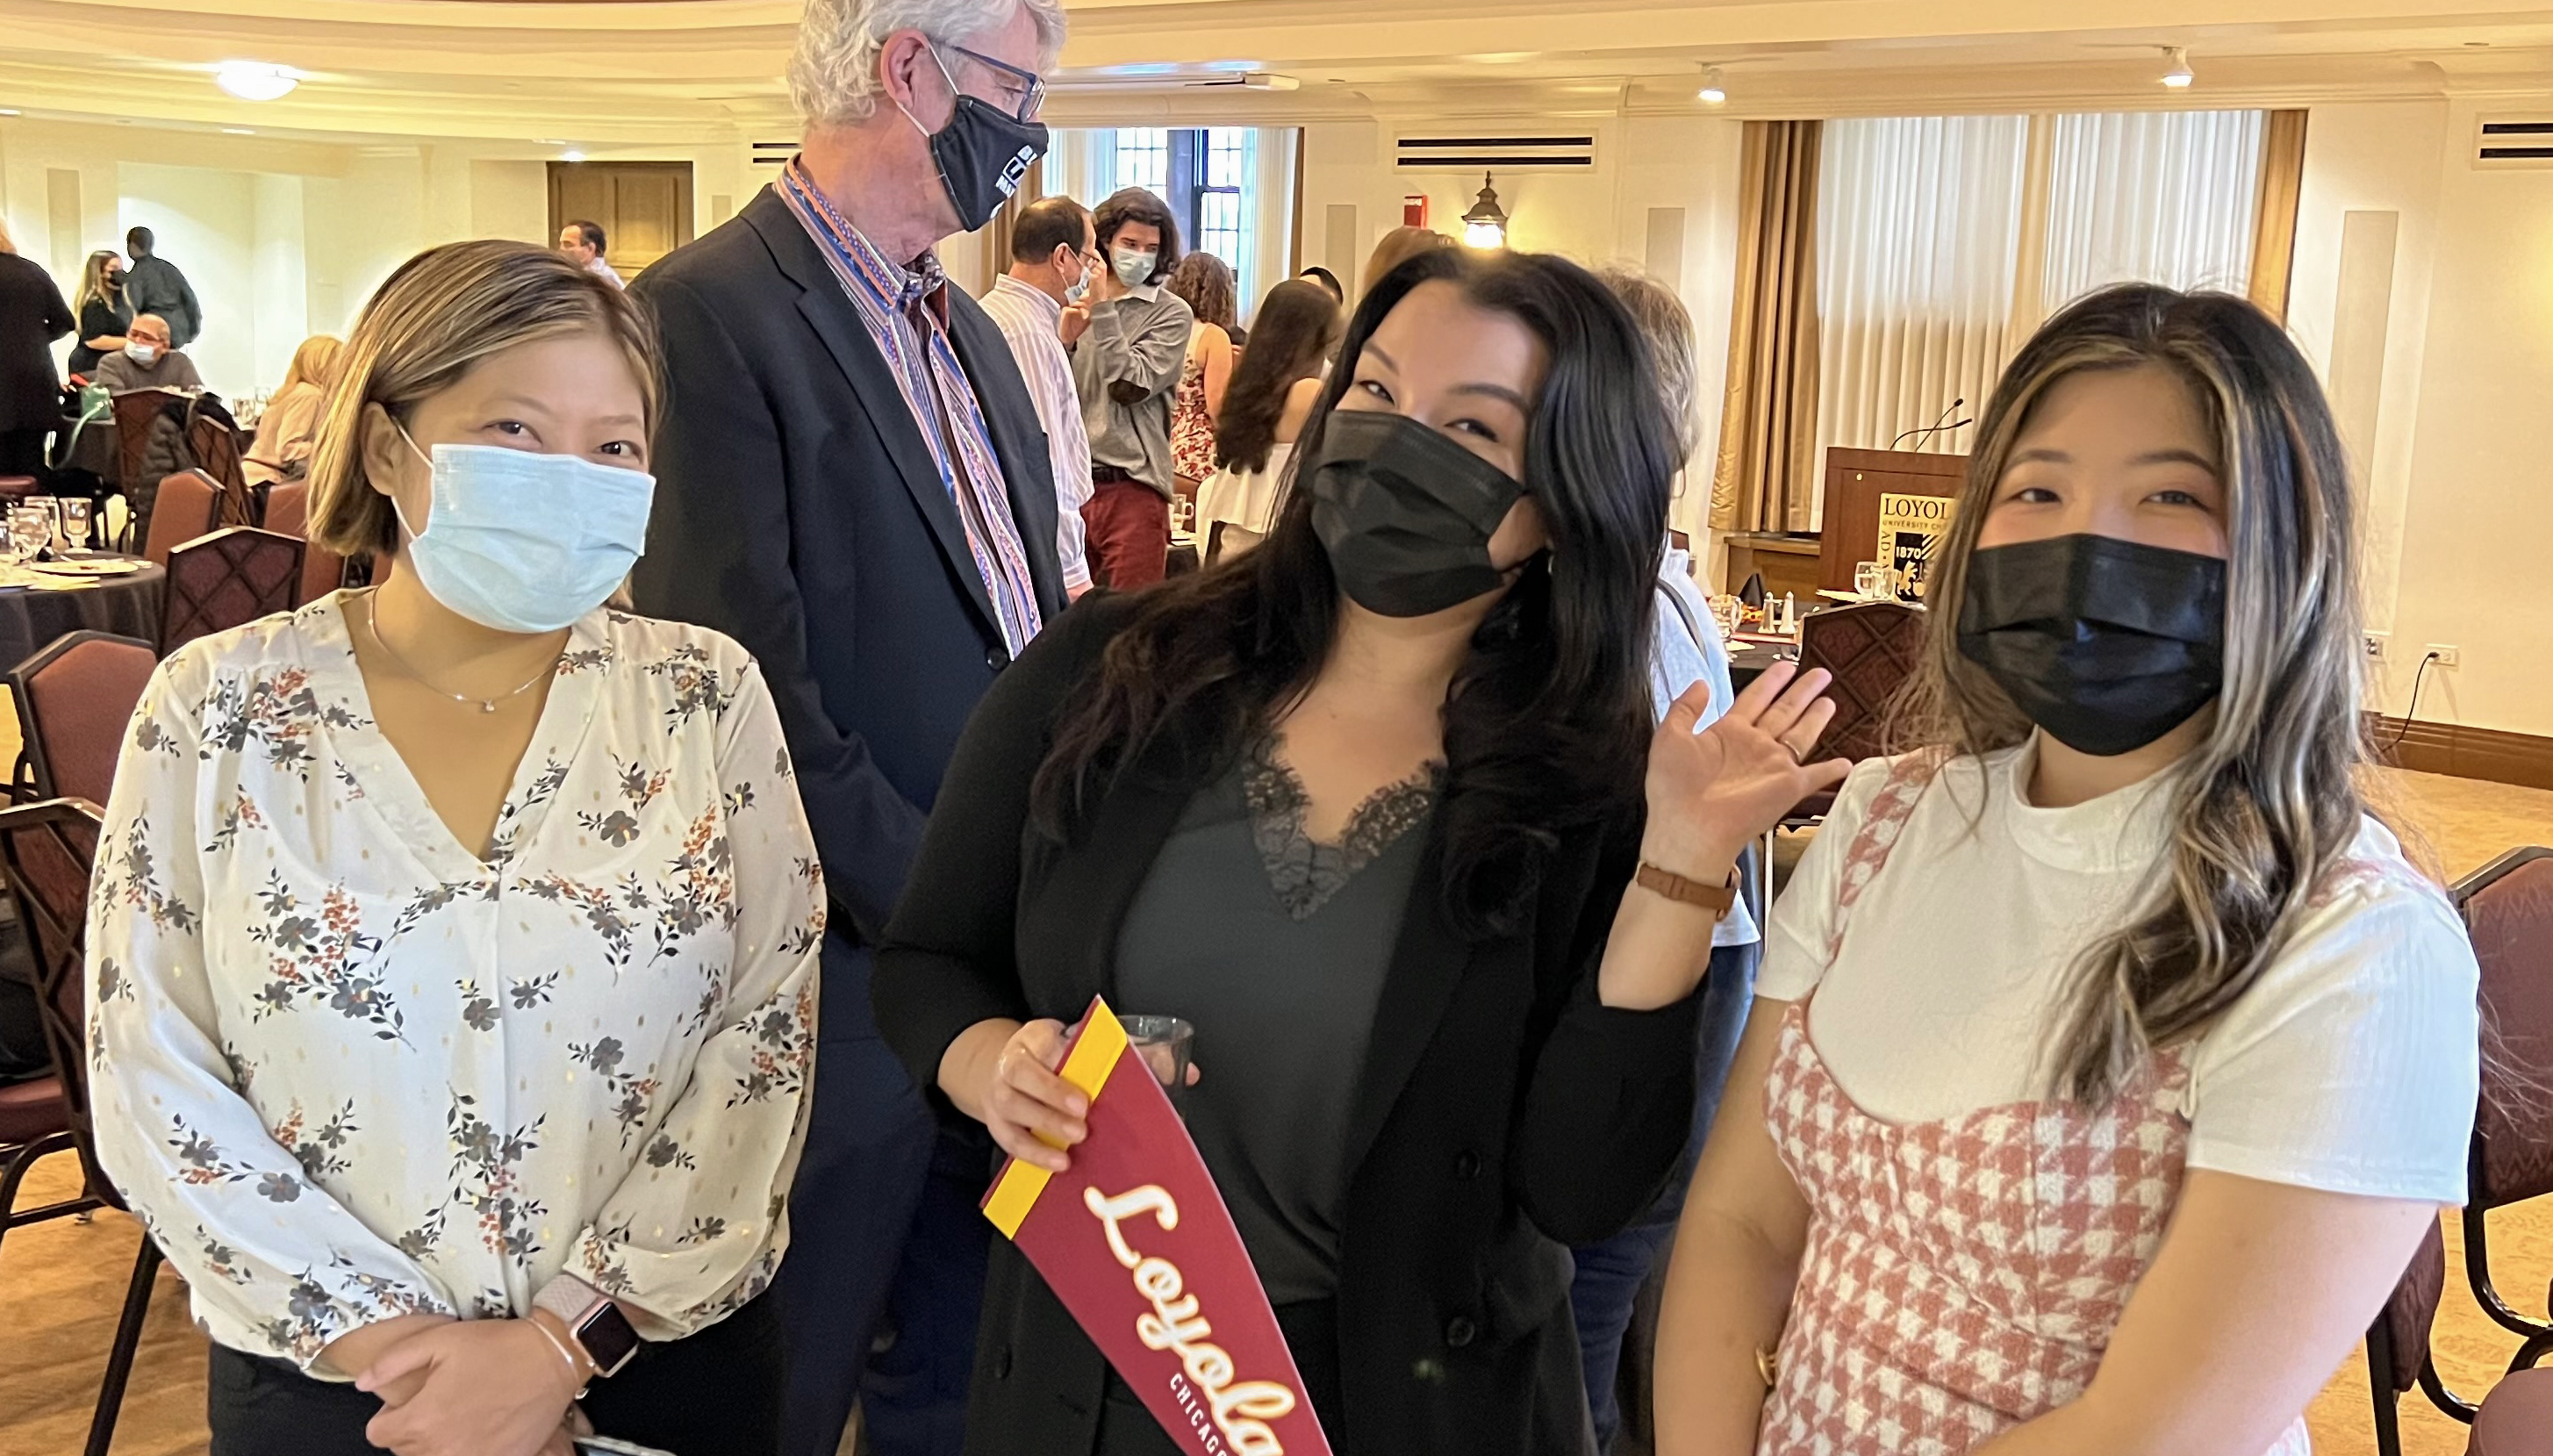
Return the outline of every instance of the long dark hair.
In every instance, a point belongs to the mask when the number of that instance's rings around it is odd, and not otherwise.
[[[1303,458],[1317,458],[1329,414],[1352,385],[1356,363],[1379,324],[1416,287],[1443,280],[1475,306],[1514,318],[1540,340],[1549,361],[1523,443],[1523,485],[1547,528],[1551,548],[1528,563],[1480,627],[1443,710],[1448,774],[1439,810],[1445,907],[1456,926],[1475,938],[1511,934],[1522,924],[1560,835],[1624,815],[1639,795],[1651,719],[1645,682],[1655,575],[1677,450],[1640,334],[1623,308],[1591,274],[1555,256],[1438,250],[1409,261],[1368,292],[1349,327],[1341,361],[1299,442]],[[1288,490],[1267,541],[1233,560],[1148,592],[1105,650],[1097,678],[1061,715],[1033,790],[1033,822],[1054,840],[1069,841],[1121,776],[1159,751],[1175,753],[1188,771],[1229,764],[1311,687],[1336,636],[1340,592],[1312,521],[1312,493]]]
[[[1266,468],[1289,392],[1297,382],[1316,376],[1340,335],[1343,320],[1338,304],[1318,281],[1291,279],[1273,287],[1259,308],[1253,345],[1244,352],[1226,392],[1224,406],[1215,423],[1217,465],[1255,473]]]

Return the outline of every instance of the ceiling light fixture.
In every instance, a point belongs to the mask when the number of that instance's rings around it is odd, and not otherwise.
[[[1466,246],[1478,249],[1496,249],[1505,247],[1507,215],[1501,207],[1490,174],[1485,172],[1485,181],[1473,207],[1463,216]]]
[[[2165,88],[2184,89],[2193,84],[2194,75],[2189,65],[2186,47],[2170,47],[2165,49],[2169,67],[2161,79]]]
[[[586,154],[581,150],[571,148],[562,154],[562,161],[572,164],[580,164],[586,161]]]
[[[1707,104],[1714,105],[1723,104],[1727,98],[1721,66],[1715,65],[1708,68],[1703,84],[1698,94],[1698,99]]]
[[[294,90],[299,83],[298,75],[282,66],[264,62],[242,61],[225,61],[217,69],[215,77],[220,88],[239,99],[261,102],[278,99]]]
[[[220,129],[224,135],[244,136],[251,136],[256,135],[253,129],[234,127],[225,127]]]
[[[22,115],[21,111],[15,108],[0,108],[0,116],[11,117],[17,117]]]

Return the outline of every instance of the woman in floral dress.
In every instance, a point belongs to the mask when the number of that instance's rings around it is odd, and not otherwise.
[[[1198,252],[1184,256],[1166,286],[1189,305],[1194,315],[1189,346],[1174,398],[1170,426],[1170,442],[1177,492],[1193,524],[1193,506],[1200,484],[1216,471],[1216,426],[1236,365],[1239,329],[1233,274],[1227,265],[1214,255]]]
[[[804,1129],[825,900],[771,697],[749,656],[717,632],[625,616],[604,605],[644,542],[656,371],[651,327],[620,291],[543,249],[468,242],[421,254],[373,297],[348,344],[312,460],[314,543],[378,559],[379,584],[188,645],[161,666],[133,722],[100,846],[89,940],[98,1137],[106,1169],[188,1285],[212,1344],[209,1414],[216,1456],[562,1454],[583,1413],[604,1433],[688,1454],[776,1449],[777,1327],[760,1294],[788,1242],[783,1203]]]
[[[2366,806],[2355,517],[2345,456],[2312,369],[2280,328],[2244,299],[2130,284],[2085,298],[2050,322],[2012,364],[1986,412],[1931,602],[1930,650],[1918,673],[1918,752],[1858,767],[1772,917],[1753,1016],[1682,1218],[1659,1338],[1659,1450],[1669,1456],[2074,1456],[2303,1453],[2303,1408],[2365,1332],[2442,1204],[2460,1203],[2479,1075],[2476,962],[2454,909]]]

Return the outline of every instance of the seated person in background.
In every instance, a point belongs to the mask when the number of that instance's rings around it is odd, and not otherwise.
[[[1214,522],[1227,522],[1259,536],[1269,532],[1296,438],[1319,400],[1327,363],[1343,331],[1344,319],[1335,301],[1317,282],[1298,279],[1272,287],[1257,314],[1257,343],[1242,355],[1216,421],[1214,443],[1218,469],[1199,487],[1196,529],[1211,542]]]
[[[119,353],[128,345],[127,331],[134,313],[125,295],[123,256],[109,249],[91,253],[83,266],[81,280],[72,303],[77,322],[76,340],[67,360],[68,371],[73,375],[92,376],[104,358]]]
[[[93,378],[117,395],[152,389],[200,390],[204,386],[190,358],[171,347],[169,324],[158,315],[145,313],[134,318],[127,331],[124,349],[101,360]]]
[[[260,419],[254,443],[242,463],[249,485],[272,484],[302,478],[327,396],[327,386],[343,346],[341,339],[319,334],[304,341],[295,352],[282,383]]]

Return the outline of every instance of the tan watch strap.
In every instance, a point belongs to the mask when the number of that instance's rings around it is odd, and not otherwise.
[[[1706,885],[1644,861],[1638,867],[1634,880],[1640,887],[1669,900],[1702,908],[1712,912],[1716,921],[1726,916],[1735,903],[1737,892],[1734,868],[1726,884],[1718,886]]]

